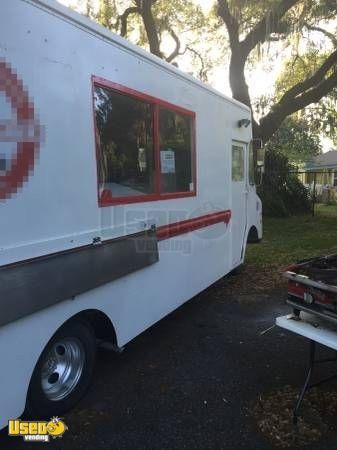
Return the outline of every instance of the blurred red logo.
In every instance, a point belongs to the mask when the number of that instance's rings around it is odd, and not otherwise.
[[[6,118],[0,117],[0,201],[6,200],[19,192],[34,170],[34,165],[38,156],[43,136],[43,129],[40,124],[27,90],[22,81],[17,74],[5,60],[0,57],[0,94],[4,93],[6,99],[11,108],[11,116]]]

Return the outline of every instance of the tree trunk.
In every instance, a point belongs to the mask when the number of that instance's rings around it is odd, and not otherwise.
[[[283,121],[283,119],[279,118],[277,114],[268,114],[268,115],[261,119],[259,124],[256,125],[254,132],[254,137],[260,138],[265,143],[269,140],[278,129]]]
[[[232,48],[229,69],[229,77],[230,85],[232,92],[233,98],[245,104],[251,108],[251,102],[247,83],[246,82],[244,71],[245,68],[246,58],[242,53],[239,46],[236,48]]]
[[[247,86],[245,75],[245,67],[247,55],[239,45],[232,49],[231,54],[229,70],[229,75],[230,85],[232,92],[233,98],[248,106],[251,110],[252,108],[248,85]],[[262,140],[260,125],[256,122],[252,112],[252,118],[253,134],[254,138],[261,138]]]
[[[259,44],[266,42],[273,33],[282,34],[282,22],[285,15],[300,0],[280,0],[276,2],[273,8],[269,9],[259,22],[253,27],[243,40],[240,40],[240,26],[238,20],[232,13],[229,4],[229,0],[218,0],[218,13],[226,25],[229,39],[231,54],[229,72],[230,85],[232,92],[233,98],[245,104],[251,108],[251,102],[248,87],[245,78],[245,65],[250,53]],[[286,92],[280,100],[272,106],[271,110],[258,123],[253,119],[253,134],[255,138],[260,138],[266,143],[278,129],[286,117],[300,110],[313,103],[317,103],[320,99],[329,94],[337,85],[337,73],[336,69],[337,59],[337,50],[335,49],[325,60],[313,75],[296,84]],[[328,32],[328,36],[335,44],[334,36]],[[325,30],[315,27],[315,31],[320,31],[326,34]]]
[[[138,1],[138,6],[139,4],[141,10],[141,14],[146,32],[148,39],[151,53],[161,58],[162,56],[160,49],[160,43],[153,14],[151,9],[153,2],[149,1]]]

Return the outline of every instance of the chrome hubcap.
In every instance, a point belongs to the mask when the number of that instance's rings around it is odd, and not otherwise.
[[[42,389],[47,398],[52,401],[60,401],[69,395],[77,385],[83,370],[85,359],[85,352],[82,344],[77,338],[66,338],[58,341],[54,344],[45,361],[42,367],[42,372],[41,381]]]

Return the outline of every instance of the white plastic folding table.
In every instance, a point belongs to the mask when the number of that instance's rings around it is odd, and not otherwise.
[[[300,392],[296,405],[294,409],[293,418],[295,424],[297,423],[299,410],[306,392],[310,389],[337,378],[337,374],[328,377],[320,380],[314,383],[310,383],[312,379],[313,372],[315,365],[330,362],[337,362],[337,326],[321,319],[313,315],[301,312],[300,317],[299,317],[294,314],[278,317],[276,320],[276,325],[282,328],[302,336],[308,339],[310,344],[309,365],[304,384]],[[316,347],[318,343],[335,351],[335,357],[323,359],[316,359]]]

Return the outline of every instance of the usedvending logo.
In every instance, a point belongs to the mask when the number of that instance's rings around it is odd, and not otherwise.
[[[18,419],[16,420],[9,420],[8,425],[8,435],[15,437],[22,437],[24,441],[29,442],[49,442],[50,438],[54,439],[63,437],[64,433],[69,429],[66,425],[61,419],[57,417],[53,417],[49,422],[43,421],[22,421]]]

